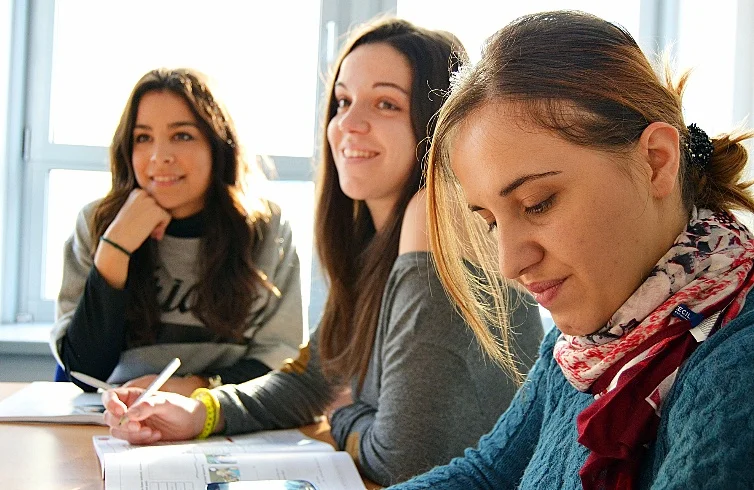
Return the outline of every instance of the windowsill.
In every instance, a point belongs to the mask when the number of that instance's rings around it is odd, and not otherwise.
[[[51,355],[49,343],[50,331],[52,327],[52,323],[25,323],[21,324],[6,324],[0,325],[0,354],[43,355]]]
[[[18,324],[0,324],[0,355],[4,354],[27,355],[51,355],[49,343],[50,331],[53,325],[52,323],[22,323]],[[539,308],[544,329],[546,333],[555,325],[548,311],[541,307]]]

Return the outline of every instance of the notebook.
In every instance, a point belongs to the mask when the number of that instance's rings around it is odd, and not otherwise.
[[[312,483],[318,490],[357,490],[365,488],[354,463],[349,454],[335,450],[327,443],[310,438],[296,429],[288,430],[268,431],[229,437],[214,437],[201,441],[192,440],[173,443],[160,443],[149,446],[136,446],[109,436],[93,436],[93,442],[103,473],[106,490],[141,488],[204,490],[209,483],[257,480],[305,480]]]
[[[42,382],[32,382],[32,383],[6,398],[0,401],[0,422],[36,422],[78,424],[104,425],[104,408],[101,402],[101,395],[97,393],[86,393],[71,382]]]

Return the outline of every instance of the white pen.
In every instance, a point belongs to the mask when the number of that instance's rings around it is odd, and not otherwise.
[[[80,372],[75,371],[71,371],[70,376],[76,379],[85,383],[90,386],[101,389],[106,390],[114,389],[114,386],[93,377]]]
[[[131,406],[135,405],[157,392],[164,384],[175,372],[181,364],[180,358],[174,358],[162,371],[145,390],[134,402]],[[119,421],[119,426],[129,421],[126,414],[124,414]]]

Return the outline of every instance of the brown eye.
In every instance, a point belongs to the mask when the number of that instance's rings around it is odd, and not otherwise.
[[[388,101],[382,101],[378,103],[378,108],[381,109],[389,110],[394,111],[400,110],[400,108],[394,104]]]
[[[339,111],[346,108],[350,106],[350,102],[348,99],[344,98],[338,98],[337,101],[337,105],[338,111]]]
[[[174,139],[180,141],[190,141],[194,139],[194,138],[191,134],[184,132],[180,132],[174,135]]]
[[[526,214],[531,215],[537,215],[542,214],[546,212],[551,208],[553,204],[555,199],[555,195],[554,194],[549,197],[533,206],[527,207],[526,206],[524,210]]]

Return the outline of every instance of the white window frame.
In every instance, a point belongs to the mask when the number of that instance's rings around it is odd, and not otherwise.
[[[2,296],[0,316],[3,323],[28,322],[52,322],[55,302],[42,297],[42,278],[47,201],[46,177],[51,169],[89,170],[108,171],[108,148],[55,144],[48,141],[51,93],[55,0],[13,0],[14,16],[13,49],[15,62],[11,70],[12,85],[9,100],[26,100],[26,104],[13,103],[9,110],[8,139],[16,144],[8,144],[8,179],[4,190],[8,205],[3,236],[3,270],[9,271],[2,280]],[[346,31],[348,26],[361,22],[390,7],[384,2],[322,0],[319,73],[325,73],[332,54],[337,52],[338,35],[332,34]],[[309,158],[273,155],[278,180],[310,181],[313,177],[312,159],[317,157],[319,128],[317,123],[313,136],[313,156]],[[311,299],[312,320],[317,320],[324,296],[320,283],[312,292],[319,291],[319,297]],[[313,73],[317,78],[317,93],[321,95],[324,86],[318,73]],[[313,108],[319,122],[319,106]],[[313,282],[321,282],[313,273]]]
[[[4,178],[0,180],[0,216],[3,229],[0,250],[0,323],[13,323],[20,321],[52,322],[54,305],[52,301],[42,299],[42,262],[46,201],[46,176],[50,169],[107,170],[107,148],[51,144],[45,140],[48,133],[54,10],[54,0],[11,0],[13,19],[7,111],[5,129],[5,148],[0,147],[0,167]],[[382,13],[395,13],[397,0],[322,0],[319,54],[319,75],[326,73],[344,35],[350,27]],[[740,119],[747,117],[751,126],[754,110],[754,36],[748,27],[754,24],[754,4],[748,0],[738,0],[739,36],[736,49],[735,116]],[[639,43],[649,52],[667,43],[676,31],[679,0],[641,0]],[[280,156],[274,156],[279,180],[310,180],[313,176],[311,159]],[[316,323],[326,292],[318,273],[315,260],[313,266],[309,324]],[[317,123],[314,136],[314,159],[319,148]],[[324,92],[323,77],[319,76],[317,90],[319,97]],[[316,121],[320,121],[318,100]]]

